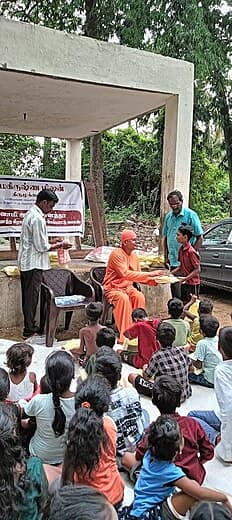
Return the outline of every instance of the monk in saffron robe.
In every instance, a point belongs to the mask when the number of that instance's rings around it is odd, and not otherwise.
[[[133,251],[136,247],[136,235],[133,230],[127,229],[121,233],[121,247],[115,249],[110,255],[103,283],[106,298],[114,307],[113,313],[116,325],[120,335],[118,341],[123,344],[124,339],[123,332],[129,328],[132,324],[131,312],[136,308],[145,308],[145,296],[133,286],[133,282],[141,283],[155,286],[157,284],[153,278],[165,273],[164,271],[158,270],[150,272],[141,272],[139,260],[137,256]]]

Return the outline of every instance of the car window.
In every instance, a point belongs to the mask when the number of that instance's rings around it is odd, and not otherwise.
[[[231,240],[232,234],[232,223],[227,223],[221,224],[205,233],[204,238],[204,245],[216,245],[225,244],[229,241],[229,235]]]

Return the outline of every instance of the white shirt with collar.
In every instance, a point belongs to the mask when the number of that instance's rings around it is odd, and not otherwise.
[[[215,412],[221,421],[221,440],[218,444],[215,450],[217,455],[225,461],[232,461],[232,359],[221,362],[216,368],[215,371],[215,379],[214,383],[217,400],[219,407],[219,413]]]
[[[46,270],[50,268],[49,256],[48,253],[50,246],[48,239],[45,216],[41,209],[35,204],[26,214],[23,221],[18,254],[18,265],[20,271],[28,271],[34,269],[39,269]]]

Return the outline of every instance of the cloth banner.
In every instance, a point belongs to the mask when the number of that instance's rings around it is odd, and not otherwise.
[[[19,237],[21,232],[22,222],[25,214],[31,207],[35,203],[37,194],[42,190],[47,189],[55,192],[58,197],[59,201],[55,206],[53,211],[46,216],[48,235],[53,236],[57,236],[70,235],[83,237],[84,233],[84,216],[85,200],[84,187],[82,182],[66,181],[47,179],[38,179],[11,177],[4,177],[0,176],[0,236],[9,237]]]

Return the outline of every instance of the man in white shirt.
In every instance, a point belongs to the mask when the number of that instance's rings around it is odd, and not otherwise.
[[[223,360],[215,369],[215,375],[214,384],[217,401],[219,409],[208,411],[203,410],[190,412],[188,415],[195,418],[203,427],[207,433],[212,444],[216,445],[216,455],[225,462],[232,464],[232,379],[232,327],[226,326],[219,330],[219,350],[222,354]]]
[[[18,254],[18,264],[20,272],[22,296],[22,306],[24,318],[24,329],[23,333],[24,337],[29,337],[39,330],[35,325],[35,317],[42,279],[43,271],[49,269],[50,265],[48,252],[54,250],[61,248],[67,249],[72,246],[70,244],[60,241],[50,244],[48,238],[45,217],[53,208],[58,201],[57,195],[53,192],[49,190],[41,190],[37,196],[36,203],[26,214],[23,221]]]

